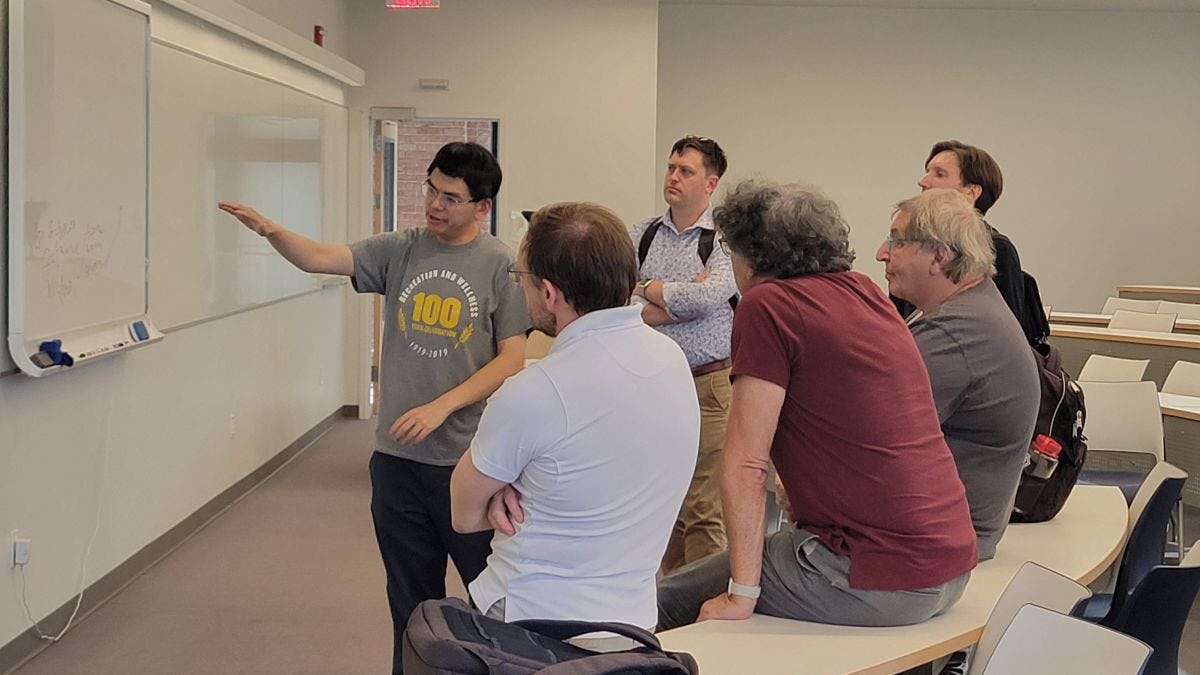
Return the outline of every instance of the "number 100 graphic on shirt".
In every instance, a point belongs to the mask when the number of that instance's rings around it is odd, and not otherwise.
[[[474,291],[466,279],[452,270],[434,269],[419,274],[410,281],[398,297],[399,307],[396,317],[399,329],[404,336],[411,351],[430,359],[442,358],[468,342],[474,334],[475,321],[479,315],[479,303]]]

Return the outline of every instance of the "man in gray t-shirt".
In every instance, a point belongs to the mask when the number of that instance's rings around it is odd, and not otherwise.
[[[401,637],[413,608],[424,599],[444,597],[447,554],[467,584],[485,568],[492,533],[455,534],[450,521],[449,479],[454,466],[472,441],[486,398],[523,366],[526,331],[530,324],[521,289],[508,277],[513,258],[511,250],[478,226],[492,207],[503,176],[495,159],[485,148],[469,142],[443,145],[428,168],[424,191],[426,227],[378,235],[351,245],[319,243],[292,232],[243,205],[222,202],[219,207],[268,240],[281,255],[304,271],[350,276],[356,290],[385,296],[380,407],[375,452],[370,461],[373,521],[386,573],[394,636],[393,672],[401,672]]]
[[[1006,528],[1036,420],[1040,396],[1036,364],[1021,327],[993,283],[987,283],[995,272],[994,252],[986,225],[965,197],[952,189],[932,189],[897,205],[889,235],[877,252],[876,259],[885,263],[890,294],[915,304],[919,311],[909,321],[912,334],[925,362],[929,375],[943,433],[953,455],[966,492],[976,534],[980,560],[991,559]]]

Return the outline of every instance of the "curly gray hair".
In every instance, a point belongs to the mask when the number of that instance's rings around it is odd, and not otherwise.
[[[850,269],[855,255],[848,242],[849,228],[836,203],[811,188],[795,184],[781,184],[759,179],[750,179],[737,184],[726,195],[722,205],[714,210],[713,218],[726,245],[744,259],[756,275],[775,278],[787,278],[805,274],[846,271]]]

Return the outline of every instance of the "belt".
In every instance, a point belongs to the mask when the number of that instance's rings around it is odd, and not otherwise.
[[[731,360],[727,358],[721,360],[715,361],[692,368],[691,370],[693,377],[697,377],[726,369],[731,367]]]

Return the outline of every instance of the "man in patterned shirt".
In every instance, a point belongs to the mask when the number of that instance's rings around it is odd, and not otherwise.
[[[721,505],[719,472],[730,398],[730,340],[733,312],[731,300],[737,291],[728,254],[713,244],[715,232],[710,199],[727,167],[726,155],[715,140],[688,135],[675,143],[670,151],[664,183],[664,198],[670,207],[664,215],[638,223],[629,232],[638,251],[640,281],[635,288],[635,301],[643,304],[642,316],[646,323],[674,340],[683,350],[691,367],[701,412],[701,430],[696,468],[661,565],[664,572],[725,549],[727,543]]]

